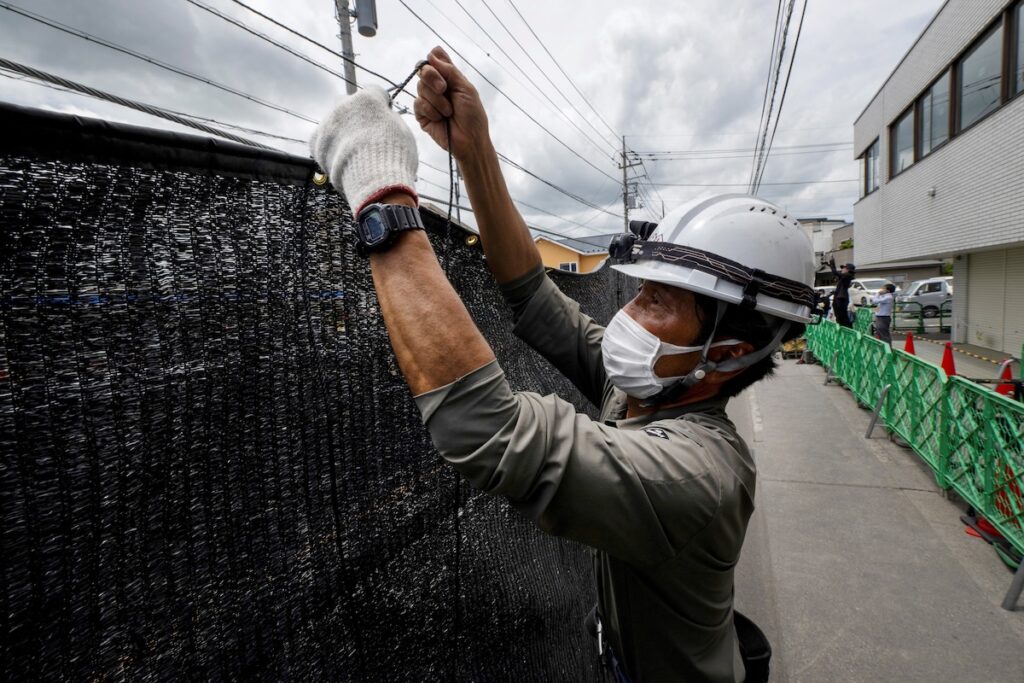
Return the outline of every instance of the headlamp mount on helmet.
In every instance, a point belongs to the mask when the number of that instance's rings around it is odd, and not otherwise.
[[[724,257],[692,247],[662,242],[646,242],[630,231],[614,237],[609,246],[609,256],[618,263],[635,263],[641,261],[653,261],[686,266],[715,276],[743,287],[742,299],[738,305],[745,309],[752,309],[756,306],[757,296],[760,293],[803,306],[813,307],[815,300],[814,291],[810,286],[779,276],[769,274],[760,269],[750,268]]]

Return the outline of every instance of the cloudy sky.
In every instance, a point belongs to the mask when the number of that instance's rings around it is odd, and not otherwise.
[[[615,156],[624,134],[628,148],[645,156],[645,166],[629,170],[640,175],[643,207],[633,217],[656,219],[662,209],[710,191],[743,191],[749,178],[769,64],[777,2],[770,0],[587,0],[403,0],[377,0],[379,30],[374,38],[354,37],[357,62],[397,82],[439,41],[423,21],[464,57],[455,59],[482,91],[497,149],[540,177],[588,201],[584,205],[516,169],[504,168],[511,190],[530,224],[571,235],[615,232],[622,226],[621,179]],[[233,0],[0,0],[0,56],[132,99],[283,137],[267,137],[234,128],[232,132],[305,156],[305,141],[318,120],[345,91],[339,59],[261,18]],[[858,174],[852,147],[852,123],[942,4],[941,0],[810,0],[779,125],[760,193],[798,215],[851,219]],[[0,100],[178,130],[174,124],[79,95],[12,78],[0,70]],[[243,0],[313,40],[340,50],[333,0]],[[447,198],[447,173],[447,159],[408,116],[421,148],[420,193]],[[259,99],[277,110],[82,38],[81,32]],[[324,65],[323,70],[201,8],[205,5]],[[363,71],[356,71],[360,85],[383,81]],[[789,38],[792,42],[803,0],[797,0]],[[793,181],[839,181],[808,184],[775,184]]]

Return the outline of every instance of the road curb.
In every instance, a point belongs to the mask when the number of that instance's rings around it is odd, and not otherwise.
[[[968,351],[953,346],[952,348],[955,352],[972,357],[973,358],[991,363],[998,366],[1002,361],[993,359]],[[922,341],[941,346],[943,346],[947,343],[943,341],[934,340],[923,337],[914,337],[915,341]]]

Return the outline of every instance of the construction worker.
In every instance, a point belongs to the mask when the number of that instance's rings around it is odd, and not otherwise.
[[[422,67],[414,110],[420,127],[459,161],[489,265],[514,314],[516,332],[566,375],[601,411],[595,421],[558,396],[511,391],[491,349],[442,272],[425,234],[415,226],[417,149],[412,135],[381,90],[369,88],[344,101],[323,122],[310,143],[315,157],[357,211],[357,237],[369,259],[381,310],[397,359],[437,450],[477,488],[504,497],[548,533],[580,541],[594,549],[598,602],[595,613],[599,652],[618,681],[766,681],[770,649],[760,630],[733,610],[734,573],[755,496],[756,470],[752,456],[724,411],[729,397],[773,371],[772,351],[783,341],[798,336],[809,319],[814,269],[811,244],[796,222],[770,203],[737,194],[688,204],[668,214],[647,241],[628,234],[614,243],[620,271],[643,280],[641,291],[604,328],[589,318],[548,279],[530,233],[511,201],[488,131],[488,120],[476,90],[439,47]]]
[[[849,289],[856,274],[856,268],[854,264],[850,263],[842,265],[840,269],[836,269],[835,261],[833,257],[828,263],[833,274],[837,279],[836,287],[833,293],[833,309],[837,324],[851,329],[853,325],[850,315]]]

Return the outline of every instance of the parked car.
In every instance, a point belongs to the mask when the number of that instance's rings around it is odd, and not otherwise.
[[[946,276],[916,281],[910,284],[897,299],[900,311],[909,314],[914,314],[918,313],[918,307],[909,304],[920,304],[924,317],[929,318],[937,317],[944,302],[952,300],[953,292],[952,277]]]
[[[849,298],[851,307],[864,306],[870,304],[871,297],[877,294],[879,290],[888,284],[894,284],[890,281],[883,278],[868,278],[870,279],[857,278],[852,281],[849,292]]]

